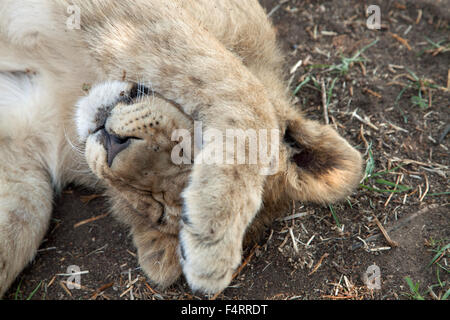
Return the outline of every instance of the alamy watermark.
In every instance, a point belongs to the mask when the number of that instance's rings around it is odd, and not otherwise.
[[[64,282],[69,290],[77,289],[77,290],[81,289],[81,275],[89,273],[89,271],[81,271],[80,267],[76,265],[71,265],[67,267],[66,272],[66,273],[56,275],[61,276],[67,277],[66,281]]]
[[[231,129],[220,130],[212,128],[206,129],[203,133],[203,127],[202,122],[194,121],[194,134],[193,138],[190,131],[185,129],[180,129],[176,130],[172,133],[171,140],[179,143],[172,149],[171,158],[172,162],[177,165],[194,163],[210,165],[215,164],[234,164],[238,165],[242,164],[259,165],[261,168],[258,174],[265,175],[273,175],[277,173],[279,169],[279,153],[280,133],[280,129],[249,129],[245,130],[241,129]]]
[[[381,8],[377,5],[371,5],[367,7],[366,13],[368,17],[366,23],[367,28],[371,30],[377,30],[381,29]],[[67,13],[69,16],[66,21],[66,25],[67,29],[72,30],[77,30],[81,29],[81,10],[79,6],[75,5],[71,5],[67,7]]]
[[[367,9],[366,13],[368,17],[366,24],[367,28],[371,30],[377,30],[381,29],[381,10],[379,6],[377,5],[369,5]]]
[[[375,264],[369,266],[367,270],[364,272],[363,277],[363,281],[367,287],[368,289],[375,290],[380,290],[381,288],[381,271],[379,267]]]
[[[71,5],[67,7],[67,13],[70,15],[66,21],[66,25],[67,29],[72,30],[77,30],[81,29],[81,8],[76,5]]]

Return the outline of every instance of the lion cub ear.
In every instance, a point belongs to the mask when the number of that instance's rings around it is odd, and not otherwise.
[[[317,122],[298,117],[287,122],[287,129],[284,136],[284,141],[287,151],[286,191],[292,199],[303,201],[309,201],[326,204],[338,201],[349,195],[360,182],[362,175],[362,159],[360,153],[356,150],[331,127]]]

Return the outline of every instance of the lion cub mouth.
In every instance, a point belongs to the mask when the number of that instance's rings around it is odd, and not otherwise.
[[[117,155],[128,147],[131,143],[131,138],[125,137],[127,138],[122,138],[112,134],[109,134],[104,127],[101,131],[101,136],[103,140],[103,144],[105,149],[107,153],[107,161],[108,167],[111,167],[113,162]]]

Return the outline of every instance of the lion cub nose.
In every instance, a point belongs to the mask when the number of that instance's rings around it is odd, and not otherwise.
[[[107,162],[109,167],[111,167],[113,163],[114,160],[118,154],[124,150],[129,146],[131,142],[130,138],[122,138],[113,134],[108,133],[104,128],[100,130],[104,140],[104,146],[106,150],[107,154]]]

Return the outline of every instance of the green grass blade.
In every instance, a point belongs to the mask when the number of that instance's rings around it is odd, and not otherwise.
[[[375,162],[372,151],[372,142],[370,142],[368,149],[368,158],[365,170],[365,173],[363,181],[365,181],[370,177],[371,177],[375,168]]]
[[[405,165],[400,165],[398,166],[393,168],[389,170],[382,171],[372,174],[371,177],[375,177],[386,174],[393,172],[400,168],[404,166]]]
[[[419,287],[419,284],[414,284],[410,277],[405,277],[405,281],[406,281],[412,294],[414,299],[419,300],[425,300],[420,294],[418,291]]]
[[[18,286],[14,295],[14,300],[18,300],[19,298],[19,293],[20,295],[20,299],[22,299],[22,296],[20,292],[21,282],[22,284],[22,277],[19,282]]]
[[[308,76],[308,77],[305,78],[296,88],[293,93],[294,96],[299,92],[302,87],[308,83],[311,79],[312,78]]]
[[[394,183],[393,182],[382,179],[376,179],[375,182],[379,184],[384,185],[390,186],[395,188],[396,187],[399,192],[403,192],[408,191],[412,189],[411,187],[401,185],[397,185]],[[392,191],[394,191],[393,189]]]
[[[405,68],[415,80],[415,81],[419,81],[420,80],[418,76],[411,70],[409,68],[405,67]]]
[[[42,281],[40,281],[38,285],[30,294],[27,298],[26,300],[31,300],[31,299],[39,289],[41,287]]]
[[[426,195],[429,196],[434,196],[449,195],[450,193],[450,191],[446,191],[448,192],[433,193],[429,194]]]
[[[341,225],[337,216],[332,205],[329,205],[329,208],[335,221],[338,228],[341,228]]]
[[[428,42],[436,49],[440,48],[442,43],[446,41],[444,40],[440,40],[440,41],[436,43],[426,36],[425,37],[425,38],[427,41]]]
[[[338,79],[336,76],[333,80],[331,85],[327,93],[327,102],[326,100],[327,106],[331,103],[330,102],[332,97],[332,93],[336,82]]]
[[[323,64],[312,64],[314,65],[309,65],[304,68],[308,69],[326,69],[332,67],[331,65]]]
[[[372,43],[371,43],[364,47],[359,51],[358,50],[357,54],[354,56],[357,57],[363,53],[368,49],[373,46],[378,42],[379,42],[379,39],[374,40]]]
[[[347,198],[346,200],[349,205],[352,210],[353,208],[351,201]]]
[[[445,296],[442,296],[441,300],[447,300],[450,295],[450,289],[448,289],[444,295]]]
[[[436,275],[438,282],[439,285],[442,289],[444,286],[440,278],[440,268],[438,268],[440,267],[436,268]]]
[[[375,188],[367,186],[363,184],[360,184],[360,187],[368,190],[371,191],[382,193],[400,193],[405,192],[401,190],[397,190],[381,189]]]
[[[428,266],[429,268],[443,253],[444,252],[450,248],[450,243],[440,249],[436,254],[431,261]]]

